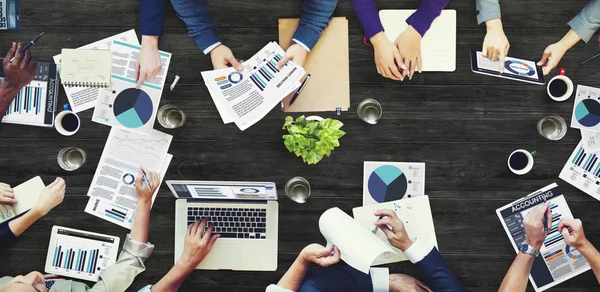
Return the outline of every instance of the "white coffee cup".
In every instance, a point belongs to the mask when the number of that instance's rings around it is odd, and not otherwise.
[[[71,136],[75,134],[79,129],[81,125],[81,121],[78,115],[73,112],[69,110],[64,110],[59,113],[56,116],[54,124],[57,131],[62,135],[67,136]],[[66,129],[63,125],[63,118],[68,115],[72,115],[76,117],[77,124],[75,128],[73,130],[69,129]]]
[[[571,79],[565,75],[565,71],[564,69],[560,69],[559,75],[557,75],[551,79],[548,83],[547,88],[547,94],[555,101],[564,101],[570,98],[570,97],[573,93],[574,89],[574,87],[573,83]],[[556,79],[559,79],[565,82],[567,86],[566,92],[561,96],[554,96],[550,91],[550,86]]]
[[[508,168],[514,173],[518,175],[522,175],[526,174],[531,171],[534,165],[534,156],[537,152],[535,150],[530,152],[524,149],[517,149],[510,154],[507,161]],[[525,164],[522,168],[519,166]],[[523,156],[526,161],[523,161]],[[516,153],[517,156],[513,157]]]

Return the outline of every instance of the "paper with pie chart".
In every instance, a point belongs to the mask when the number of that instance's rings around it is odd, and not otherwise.
[[[363,206],[398,200],[417,196],[421,196],[425,194],[425,163],[411,162],[374,162],[366,161],[364,165],[363,192]]]
[[[582,85],[578,85],[575,97],[571,122],[571,127],[594,132],[600,132],[600,89]]]
[[[141,48],[137,45],[116,40],[113,40],[111,47],[113,54],[113,62],[111,80],[112,87],[108,89],[101,89],[93,115],[92,121],[119,128],[149,135],[153,128],[156,115],[172,54],[164,52],[159,52],[163,68],[157,76],[144,82],[141,88],[137,89],[137,74],[136,69],[137,57]]]

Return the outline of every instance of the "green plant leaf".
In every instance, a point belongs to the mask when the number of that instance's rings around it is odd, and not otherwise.
[[[285,119],[285,121],[282,129],[286,129],[288,126],[292,125],[292,124],[294,121],[292,117],[291,116],[287,116]]]
[[[289,152],[293,152],[296,156],[301,157],[306,164],[315,164],[322,160],[324,156],[330,157],[331,153],[336,147],[340,146],[339,139],[346,134],[340,128],[344,125],[340,121],[332,119],[327,119],[319,121],[306,120],[305,116],[298,116],[295,120],[289,115],[285,120],[283,128],[287,130],[288,134],[283,135],[284,143]]]

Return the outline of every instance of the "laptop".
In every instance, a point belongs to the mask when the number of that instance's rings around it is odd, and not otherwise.
[[[176,198],[175,239],[175,263],[183,252],[185,235],[188,226],[204,217],[208,217],[209,222],[214,224],[213,233],[218,233],[222,236],[215,243],[211,251],[195,269],[214,270],[267,271],[275,271],[277,267],[278,235],[278,207],[276,185],[271,182],[237,182],[215,181],[187,181],[167,180],[166,183]]]
[[[422,72],[430,71],[439,72],[454,72],[456,69],[456,21],[457,17],[456,10],[450,10],[446,9],[434,20],[430,28],[421,40]],[[385,35],[392,43],[408,26],[406,19],[412,15],[416,10],[380,10],[379,14],[384,30]]]

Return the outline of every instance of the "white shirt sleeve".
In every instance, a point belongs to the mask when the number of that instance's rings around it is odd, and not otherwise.
[[[223,43],[220,42],[218,42],[214,44],[205,49],[203,52],[205,55],[209,54],[210,52],[211,51],[219,45]]]
[[[267,287],[265,292],[293,292],[293,291],[286,289],[280,287],[274,284],[272,284]]]
[[[296,43],[300,45],[302,47],[308,51],[306,52],[310,52],[310,50],[305,44],[294,38],[292,40]]]
[[[428,244],[425,244],[417,240],[417,241],[413,242],[413,243],[404,253],[407,257],[413,264],[419,262],[431,252],[433,248],[434,247]]]
[[[387,268],[370,268],[370,274],[372,282],[373,288],[373,292],[389,292],[389,269]]]

